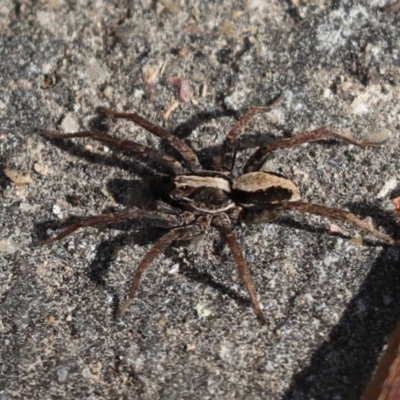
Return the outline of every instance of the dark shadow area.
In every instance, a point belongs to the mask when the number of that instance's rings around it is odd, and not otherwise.
[[[117,203],[127,208],[136,208],[145,209],[153,201],[158,199],[154,188],[149,180],[135,180],[113,179],[108,181],[106,186],[108,191]]]
[[[152,244],[167,232],[165,229],[157,228],[157,230],[153,229],[144,230],[146,229],[135,230],[131,230],[128,232],[124,232],[119,234],[113,238],[101,241],[98,246],[97,254],[89,266],[88,271],[88,275],[90,279],[98,284],[102,285],[106,284],[104,277],[112,262],[116,259],[119,249],[123,247],[135,244],[136,245],[144,246]]]
[[[333,399],[359,400],[373,372],[381,352],[389,336],[400,318],[400,286],[399,249],[386,244],[384,248],[355,297],[351,301],[339,322],[332,330],[329,335],[329,341],[324,342],[317,350],[311,358],[310,365],[294,376],[290,387],[284,396],[284,400]],[[374,221],[378,221],[395,237],[399,237],[400,228],[387,213],[372,205],[348,204],[349,209],[361,217],[369,215],[373,217]]]
[[[397,184],[397,185],[391,192],[389,196],[390,199],[392,199],[396,198],[400,196],[400,184]]]
[[[58,230],[62,230],[73,224],[76,220],[80,218],[79,216],[70,216],[67,220],[62,222],[55,220],[49,220],[36,223],[35,225],[33,237],[33,242],[44,240],[49,238],[47,232],[49,230],[55,231]]]
[[[11,183],[11,182],[7,177],[4,172],[5,165],[0,164],[0,191],[3,192],[6,188],[9,183]]]
[[[195,266],[191,267],[187,266],[185,263],[179,262],[179,273],[187,278],[188,280],[206,285],[218,291],[223,295],[227,296],[241,305],[245,307],[251,307],[251,303],[248,297],[243,297],[239,295],[237,291],[218,282],[206,271],[199,271]],[[173,260],[179,261],[178,253],[175,248],[175,246],[172,246],[165,251],[165,255],[169,258]],[[221,246],[215,249],[216,253],[223,252],[224,246],[223,242],[221,240]],[[190,259],[189,249],[185,248],[183,251],[185,252],[186,258]],[[185,242],[180,242],[181,244]]]
[[[339,322],[332,330],[329,335],[329,342],[324,342],[311,358],[310,365],[294,376],[292,383],[284,398],[285,400],[328,399],[340,398],[350,400],[359,400],[366,385],[371,377],[379,355],[391,332],[400,318],[400,271],[398,267],[398,260],[390,259],[385,250],[377,260],[357,294],[350,303]],[[364,311],[359,310],[365,307]]]
[[[286,12],[292,19],[295,24],[300,24],[303,20],[304,19],[300,16],[299,11],[297,6],[289,0],[285,0],[286,5],[287,7]]]
[[[114,237],[100,242],[97,248],[97,252],[95,257],[89,266],[88,271],[88,275],[91,280],[100,285],[105,285],[106,283],[104,277],[112,262],[116,259],[119,248],[120,248],[128,244],[128,233],[122,233]]]
[[[185,276],[190,281],[204,284],[218,291],[223,295],[227,296],[231,299],[235,301],[240,305],[244,307],[252,307],[251,302],[248,297],[243,297],[239,295],[237,291],[220,283],[215,281],[213,277],[209,274],[205,272],[200,272],[195,268],[189,268],[183,264],[180,270],[181,274]]]
[[[172,130],[173,134],[181,139],[187,138],[196,129],[204,124],[213,120],[225,117],[232,117],[237,120],[240,114],[236,111],[220,108],[212,111],[202,112],[196,114],[189,119]],[[232,123],[232,127],[233,127],[236,121]]]

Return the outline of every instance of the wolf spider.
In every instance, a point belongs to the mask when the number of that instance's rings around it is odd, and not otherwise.
[[[256,114],[267,112],[276,107],[280,102],[279,98],[266,107],[251,107],[227,135],[223,143],[217,170],[204,170],[192,149],[177,137],[160,127],[153,124],[135,113],[122,113],[103,108],[98,109],[102,113],[116,118],[130,120],[166,142],[180,158],[174,158],[157,150],[129,140],[119,139],[97,131],[85,131],[68,134],[51,131],[44,131],[43,135],[48,139],[89,138],[109,145],[117,149],[134,153],[141,160],[154,162],[169,171],[168,181],[164,187],[167,191],[167,197],[157,201],[153,210],[127,210],[97,216],[81,217],[73,224],[54,237],[34,243],[36,245],[50,244],[62,239],[80,228],[124,221],[135,221],[171,230],[156,241],[153,246],[144,257],[137,268],[126,299],[117,315],[121,316],[126,312],[136,293],[142,275],[149,267],[158,254],[175,240],[186,240],[201,234],[210,226],[218,230],[221,237],[229,246],[251,300],[256,316],[262,323],[266,321],[256,295],[248,267],[234,233],[234,224],[242,222],[252,224],[264,223],[275,219],[284,212],[292,210],[326,217],[350,223],[388,243],[399,244],[399,242],[375,229],[348,211],[300,201],[299,191],[292,181],[279,174],[259,170],[269,156],[276,151],[329,137],[342,140],[348,143],[363,146],[379,144],[371,141],[358,141],[325,127],[263,145],[256,150],[245,163],[242,174],[237,177],[231,176],[235,161],[237,141],[238,137]]]

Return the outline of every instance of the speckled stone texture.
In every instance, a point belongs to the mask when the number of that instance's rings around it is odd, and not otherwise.
[[[259,326],[229,251],[212,229],[193,243],[177,243],[160,256],[143,280],[137,297],[122,320],[114,319],[114,309],[124,298],[136,266],[162,231],[150,227],[126,224],[82,230],[51,246],[29,248],[30,241],[55,234],[73,216],[99,214],[128,207],[145,207],[148,201],[146,186],[152,171],[132,157],[90,140],[74,140],[63,143],[45,141],[39,134],[43,128],[70,131],[92,127],[106,128],[110,133],[165,150],[165,145],[132,123],[106,119],[100,127],[95,107],[104,106],[123,111],[134,110],[184,139],[196,152],[205,166],[210,166],[226,133],[250,105],[264,105],[282,93],[282,104],[271,113],[258,116],[240,141],[236,173],[257,145],[326,125],[357,138],[388,137],[383,146],[362,148],[329,140],[278,153],[264,167],[294,179],[305,200],[351,210],[393,236],[400,235],[390,198],[398,189],[400,140],[398,136],[400,105],[400,12],[383,12],[386,1],[306,0],[237,1],[65,0],[20,1],[0,0],[0,399],[266,399],[305,400],[316,399],[359,400],[389,335],[400,315],[399,250],[361,233],[351,226],[291,212],[272,224],[236,227],[238,238],[250,267],[268,325]]]

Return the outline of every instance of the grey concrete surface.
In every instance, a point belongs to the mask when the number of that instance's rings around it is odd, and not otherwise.
[[[268,225],[237,227],[237,235],[250,266],[257,292],[267,318],[267,326],[258,325],[230,253],[213,230],[191,244],[176,244],[160,256],[143,280],[137,297],[122,321],[114,318],[114,309],[124,298],[135,267],[161,232],[151,227],[126,225],[85,229],[51,246],[29,248],[30,241],[55,234],[72,216],[100,214],[112,210],[146,206],[146,186],[151,172],[133,157],[89,140],[75,140],[64,143],[47,142],[39,135],[41,129],[73,130],[93,127],[97,106],[136,111],[179,136],[192,146],[208,167],[227,131],[250,105],[263,105],[282,93],[282,104],[274,112],[257,117],[240,142],[236,174],[256,145],[326,125],[357,138],[389,138],[381,147],[360,148],[329,140],[276,154],[265,167],[292,178],[307,201],[349,209],[393,236],[399,235],[390,198],[398,189],[400,66],[400,13],[382,11],[385,1],[296,0],[202,1],[99,0],[63,1],[0,0],[0,399],[313,399],[358,400],[400,312],[399,250],[363,233],[348,225],[294,213]],[[152,146],[166,148],[143,130],[125,122],[106,120],[110,133]],[[178,98],[170,82],[173,76],[188,80],[194,92],[190,102],[181,102],[166,120],[161,116]]]

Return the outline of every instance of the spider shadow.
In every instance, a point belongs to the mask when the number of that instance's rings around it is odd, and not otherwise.
[[[109,269],[112,264],[116,259],[119,251],[122,247],[134,244],[144,246],[152,244],[168,231],[162,228],[152,229],[143,229],[142,224],[131,222],[123,222],[121,223],[107,224],[107,226],[99,229],[114,229],[120,231],[116,236],[102,240],[96,247],[96,255],[87,268],[86,273],[90,280],[96,284],[103,287],[107,287],[106,276]],[[81,218],[80,216],[73,216],[62,222],[49,220],[36,224],[36,235],[40,241],[46,238],[44,232],[49,229],[54,230],[60,230],[68,227]],[[115,317],[120,304],[120,299],[115,297],[113,307]]]
[[[122,232],[113,237],[102,240],[96,247],[96,255],[87,268],[87,274],[90,280],[101,287],[107,287],[107,273],[113,263],[116,259],[119,251],[122,247],[132,245],[146,246],[151,245],[164,235],[168,230],[156,227],[147,227],[137,223],[131,222],[122,222],[108,225],[99,229],[115,229]],[[207,272],[200,272],[196,267],[185,267],[178,255],[181,251],[176,249],[191,243],[189,241],[180,241],[174,243],[164,251],[165,257],[180,263],[180,273],[190,281],[197,282],[211,287],[232,299],[244,307],[249,307],[251,304],[249,299],[241,296],[234,290],[218,282]],[[48,229],[55,230],[61,230],[70,226],[80,218],[79,216],[72,216],[62,223],[52,220],[46,221],[36,224],[36,237],[40,240],[47,238],[45,233]],[[113,301],[113,309],[114,317],[116,317],[121,302],[117,295]],[[137,267],[137,265],[132,265],[132,277]],[[130,282],[123,283],[127,288]],[[185,252],[189,252],[185,246]]]
[[[107,182],[106,187],[108,192],[116,202],[118,204],[128,208],[133,208],[146,209],[155,201],[160,199],[160,196],[157,196],[154,186],[153,180],[123,179],[112,179]]]
[[[329,342],[325,342],[314,352],[309,365],[293,377],[292,382],[283,399],[287,400],[316,398],[314,399],[339,398],[354,400],[359,400],[363,391],[371,377],[379,355],[391,332],[400,318],[400,278],[398,268],[398,261],[388,260],[383,252],[376,261],[361,287],[346,309],[339,322],[329,333]],[[367,311],[361,313],[360,309],[365,307]],[[391,303],[385,305],[385,300]]]
[[[180,266],[179,271],[181,275],[185,276],[189,281],[196,282],[214,289],[222,295],[227,296],[238,304],[244,307],[251,307],[251,302],[249,298],[241,296],[237,291],[221,283],[216,281],[214,277],[209,273],[205,271],[200,271],[197,267],[188,266],[184,263],[180,262]],[[179,242],[177,245],[169,247],[165,252],[166,257],[179,262],[179,258],[178,254],[183,250],[181,249],[177,250],[177,248],[186,242]],[[222,252],[225,245],[221,241],[221,246],[215,249],[215,253],[218,257]],[[186,257],[190,259],[190,250],[186,246],[184,250]],[[186,243],[191,244],[187,240]]]
[[[117,257],[119,249],[125,246],[136,245],[142,246],[151,245],[168,231],[167,230],[158,228],[142,229],[133,231],[131,228],[125,227],[130,232],[123,232],[112,238],[104,240],[98,245],[96,256],[90,264],[87,271],[88,277],[96,284],[103,287],[107,287],[106,276],[109,269]],[[249,299],[241,296],[235,291],[224,285],[215,281],[213,277],[206,272],[201,272],[195,267],[189,267],[180,261],[178,254],[182,251],[181,247],[191,243],[188,241],[182,241],[174,243],[164,251],[165,256],[173,263],[178,262],[180,266],[179,273],[190,281],[200,283],[208,286],[227,296],[244,307],[250,307],[251,303]],[[114,296],[113,309],[114,318],[116,318],[121,302],[118,296]],[[132,265],[132,278],[138,265]],[[131,282],[123,282],[124,287],[128,288]],[[185,246],[185,252],[189,252]],[[121,226],[117,227],[121,230]]]
[[[310,363],[300,372],[293,376],[291,385],[284,395],[283,400],[305,400],[311,398],[319,399],[340,398],[351,400],[359,400],[373,372],[379,356],[390,334],[400,319],[400,274],[398,267],[399,250],[385,244],[384,249],[375,262],[358,292],[350,302],[337,325],[332,329],[328,336],[329,340],[322,343],[312,356]],[[353,211],[357,209],[358,213],[372,215],[378,220],[385,217],[385,213],[376,207],[357,204],[352,204],[348,207]],[[400,228],[393,223],[385,224],[398,237],[400,233]],[[391,220],[386,216],[385,221]]]
[[[147,205],[151,204],[158,199],[155,195],[155,190],[153,186],[155,182],[148,182],[146,184],[141,180],[110,179],[106,185],[107,190],[118,204],[120,204],[130,208],[137,207],[143,209],[143,205]],[[51,220],[40,222],[35,224],[34,233],[36,240],[43,240],[48,238],[46,234],[46,230],[60,230],[65,229],[78,221],[83,216],[71,215],[69,218],[63,221]],[[140,223],[128,222],[120,222],[106,225],[110,227],[122,230],[127,230],[131,227],[141,225]],[[69,203],[73,203],[75,200],[75,195],[65,195]],[[116,211],[114,207],[109,207],[103,211],[105,213],[112,213]]]
[[[103,240],[97,247],[97,253],[87,269],[87,274],[90,280],[99,286],[106,288],[108,287],[106,275],[112,264],[117,258],[119,250],[125,246],[136,245],[145,246],[153,243],[166,233],[166,230],[162,229],[147,229],[133,230],[132,227],[125,227],[126,232],[123,232],[112,238]],[[121,304],[121,300],[118,295],[113,296],[113,302],[112,306],[114,319],[118,319],[117,315]],[[137,265],[132,265],[132,277],[136,269]],[[123,282],[124,287],[128,288],[130,283],[129,281],[127,282]],[[118,227],[114,226],[112,228],[117,228],[121,229],[121,226]],[[115,293],[115,292],[112,288],[112,292]]]
[[[63,151],[80,159],[89,162],[90,164],[101,165],[109,167],[117,167],[131,174],[146,178],[150,176],[154,176],[157,172],[162,173],[167,172],[161,166],[150,163],[144,163],[134,157],[124,157],[118,156],[113,153],[111,155],[107,154],[102,154],[85,150],[81,144],[76,144],[69,140],[54,139],[51,141],[53,145]]]

